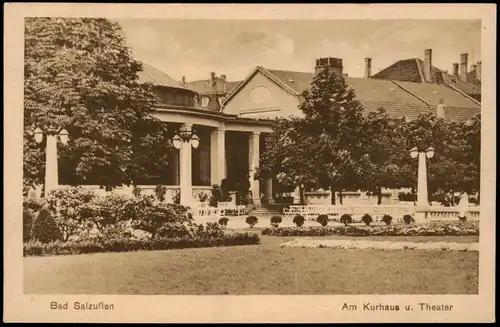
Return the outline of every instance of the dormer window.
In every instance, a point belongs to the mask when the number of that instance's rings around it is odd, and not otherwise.
[[[209,102],[209,98],[207,97],[203,97],[202,100],[202,107],[204,108],[208,106]]]

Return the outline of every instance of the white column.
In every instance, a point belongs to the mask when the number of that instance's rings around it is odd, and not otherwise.
[[[46,155],[45,178],[45,185],[44,196],[46,197],[49,193],[51,191],[57,188],[58,184],[58,171],[57,148],[57,135],[51,135],[47,134],[46,143]]]
[[[298,186],[294,189],[293,196],[293,203],[295,204],[299,204],[300,202],[300,187]]]
[[[259,180],[254,180],[255,169],[259,166],[260,150],[260,146],[259,142],[260,134],[259,132],[252,132],[249,137],[249,162],[250,178],[249,176],[250,184],[250,190],[252,191],[253,201],[255,205],[260,205],[260,186]]]
[[[211,132],[211,155],[211,183],[212,185],[216,184],[220,186],[222,179],[226,178],[226,162],[225,139],[225,129],[217,129]]]
[[[266,180],[265,185],[266,186],[265,191],[266,198],[269,204],[270,203],[274,203],[273,192],[273,179],[271,178]]]
[[[423,211],[422,208],[427,208],[429,206],[428,199],[427,177],[426,158],[426,154],[423,152],[419,152],[418,157],[418,174],[417,197],[417,207],[421,208],[421,209],[416,211],[415,216],[415,220],[420,222],[426,219],[425,211]]]
[[[188,206],[193,202],[192,189],[192,147],[190,142],[181,141],[180,156],[180,204],[183,205]]]
[[[418,156],[418,184],[417,188],[418,192],[417,201],[418,206],[429,206],[428,199],[427,176],[426,159],[426,155],[424,152],[420,152]]]

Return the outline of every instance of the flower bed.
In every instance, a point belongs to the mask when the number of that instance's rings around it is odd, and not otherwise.
[[[248,245],[259,244],[260,240],[258,235],[254,233],[234,233],[220,236],[204,237],[192,238],[194,237],[166,238],[147,239],[133,238],[122,238],[98,239],[100,238],[64,242],[58,241],[44,244],[40,242],[32,242],[24,243],[23,248],[23,256],[41,256],[62,255],[92,253],[109,252],[123,252],[177,249],[208,247],[227,246]]]
[[[422,224],[399,225],[377,226],[339,226],[317,227],[291,227],[267,228],[262,230],[262,235],[279,236],[349,236],[355,237],[372,236],[445,236],[449,235],[458,236],[479,236],[479,222],[475,221],[467,222],[458,222],[434,222]]]
[[[279,245],[283,248],[321,248],[344,249],[366,249],[389,250],[417,250],[440,251],[479,251],[479,243],[459,243],[437,242],[423,242],[419,243],[407,242],[399,242],[385,241],[381,242],[373,241],[357,241],[345,240],[322,240],[300,239],[286,242]]]

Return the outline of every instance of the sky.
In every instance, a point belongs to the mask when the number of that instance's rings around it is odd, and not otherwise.
[[[481,25],[479,20],[295,20],[213,20],[131,19],[118,19],[125,37],[134,57],[163,71],[176,80],[186,77],[186,81],[209,78],[211,72],[215,72],[218,77],[224,73],[229,81],[242,80],[257,66],[274,69],[308,72],[313,72],[316,59],[322,57],[343,58],[344,72],[353,77],[362,77],[364,73],[364,58],[372,57],[372,75],[400,59],[417,58],[423,59],[425,49],[432,49],[432,61],[434,66],[451,72],[453,62],[460,62],[460,53],[468,53],[469,66],[480,60],[481,42]]]

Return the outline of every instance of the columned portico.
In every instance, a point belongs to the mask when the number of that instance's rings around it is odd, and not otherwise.
[[[267,202],[271,204],[274,203],[273,190],[273,179],[271,178],[272,179],[267,179],[265,182],[265,195]]]
[[[249,171],[250,189],[252,192],[253,201],[255,205],[260,205],[260,185],[259,180],[254,180],[254,176],[257,168],[259,166],[260,154],[260,132],[251,132],[249,136]]]
[[[214,184],[220,185],[221,181],[227,176],[227,167],[225,143],[225,130],[221,128],[217,128],[211,132],[211,143],[210,147],[211,155],[211,172],[210,170],[211,178],[211,185],[216,185]]]

